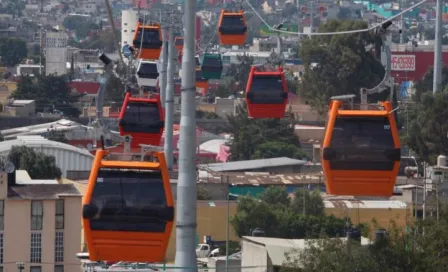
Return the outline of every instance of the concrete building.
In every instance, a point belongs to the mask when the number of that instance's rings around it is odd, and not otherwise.
[[[32,181],[16,183],[14,176],[0,171],[0,271],[17,271],[17,262],[23,262],[25,267],[22,271],[39,272],[80,272],[80,263],[75,254],[79,251],[79,242],[81,238],[81,215],[80,211],[81,203],[81,194],[73,185],[63,184],[39,184]]]
[[[45,60],[45,71],[46,75],[53,74],[63,75],[67,73],[67,62],[66,64],[67,56],[67,52],[68,34],[64,32],[47,32],[46,35]]]
[[[126,42],[128,45],[132,45],[133,38],[135,31],[136,26],[138,22],[138,14],[136,10],[124,10],[122,11],[121,30],[121,46],[123,46]]]
[[[0,142],[0,156],[7,156],[13,146],[26,146],[32,148],[36,151],[49,155],[55,156],[57,166],[61,169],[63,178],[66,176],[68,171],[90,171],[94,156],[87,151],[88,150],[78,148],[71,145],[45,139],[41,136],[19,136],[16,138],[18,139]]]
[[[36,107],[35,100],[11,100],[13,101],[3,106],[3,115],[19,117],[30,117],[35,115]]]
[[[242,243],[241,271],[248,272],[275,272],[280,271],[280,267],[287,261],[286,257],[288,256],[292,258],[296,257],[297,258],[301,251],[307,248],[309,244],[317,242],[319,240],[295,239],[285,239],[262,237],[243,236]],[[367,245],[371,243],[369,239],[361,237],[361,245]],[[336,239],[347,240],[347,238],[333,238]]]

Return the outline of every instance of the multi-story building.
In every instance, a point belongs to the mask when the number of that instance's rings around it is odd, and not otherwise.
[[[81,266],[75,255],[80,251],[81,231],[81,194],[72,184],[48,184],[48,182],[33,180],[18,184],[15,180],[15,174],[8,174],[0,171],[0,271],[45,272],[79,272]],[[17,268],[21,262],[24,267],[21,271]]]
[[[52,74],[63,75],[67,73],[67,49],[68,37],[67,33],[63,32],[46,32],[45,59],[45,72],[47,75]]]

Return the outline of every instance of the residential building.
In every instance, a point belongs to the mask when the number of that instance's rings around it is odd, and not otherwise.
[[[40,181],[35,183],[31,181],[16,183],[15,173],[10,174],[0,171],[0,271],[17,271],[17,262],[23,262],[25,266],[24,271],[37,272],[80,272],[80,263],[75,254],[79,251],[79,242],[81,238],[81,193],[71,184],[46,184]]]
[[[17,86],[17,82],[11,81],[0,81],[0,104],[3,105],[7,104],[9,101],[9,97],[11,96],[12,92],[16,90]]]
[[[12,101],[4,106],[3,109],[3,115],[9,116],[22,117],[30,117],[35,115],[36,106],[34,100],[13,100],[12,98]]]
[[[45,62],[45,72],[47,75],[52,74],[63,75],[67,73],[67,62],[66,64],[67,56],[67,52],[68,34],[64,32],[46,32]]]

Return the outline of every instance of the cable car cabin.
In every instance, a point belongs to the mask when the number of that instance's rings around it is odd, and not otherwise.
[[[118,161],[104,160],[108,152],[104,150],[97,150],[90,174],[89,181],[83,201],[83,211],[82,211],[84,231],[89,253],[89,259],[93,261],[99,261],[160,262],[164,261],[167,247],[173,226],[174,210],[173,200],[165,158],[162,152],[154,152],[158,162],[135,161]]]
[[[159,59],[162,48],[162,35],[160,27],[158,24],[154,25],[147,25],[145,26],[138,23],[136,29],[133,40],[133,46],[135,50],[136,48],[138,58],[145,59],[149,59],[154,60]]]
[[[160,143],[164,128],[164,114],[159,95],[155,98],[137,98],[131,97],[131,93],[127,93],[121,109],[119,120],[119,128],[120,136],[130,135],[132,137],[131,148],[139,148],[141,144],[156,145],[160,145]]]
[[[246,105],[247,103],[249,117],[256,118],[284,118],[286,106],[288,99],[288,94],[287,85],[282,68],[281,67],[276,71],[263,72],[257,71],[257,67],[252,67],[249,76],[246,88]]]
[[[196,72],[196,87],[198,88],[202,88],[207,90],[208,88],[208,80],[203,78],[201,69],[200,68],[198,69],[197,67]]]
[[[342,101],[331,101],[326,129],[323,143],[322,162],[327,191],[329,194],[338,195],[371,196],[391,196],[399,169],[401,154],[399,137],[396,122],[390,102],[382,102],[382,110],[342,110]]]
[[[202,77],[205,79],[220,79],[222,74],[223,66],[221,56],[222,55],[218,54],[205,53],[202,60],[202,67],[201,65]]]
[[[175,48],[176,48],[178,52],[182,52],[184,43],[184,38],[182,37],[176,37],[174,42],[175,46]]]
[[[156,61],[149,61],[140,59],[137,69],[136,77],[137,79],[137,84],[142,87],[144,86],[147,87],[155,87],[157,84],[159,74],[157,65]]]
[[[219,41],[221,45],[244,45],[246,41],[247,37],[247,26],[244,17],[244,11],[236,12],[229,12],[222,9],[219,21],[219,31],[218,35],[219,37]]]

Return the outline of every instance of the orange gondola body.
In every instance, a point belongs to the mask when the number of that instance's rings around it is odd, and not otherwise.
[[[353,110],[341,109],[343,102],[339,101],[331,101],[322,149],[322,164],[325,177],[326,189],[328,194],[339,195],[370,196],[392,196],[400,164],[401,152],[400,141],[396,122],[390,102],[381,102],[381,109]]]
[[[89,254],[89,260],[95,261],[160,262],[164,261],[167,247],[173,227],[174,211],[174,204],[166,162],[163,152],[153,152],[157,162],[109,160],[104,160],[109,151],[103,150],[97,150],[90,174],[89,181],[83,200],[83,226]]]
[[[244,11],[234,12],[227,11],[222,9],[221,12],[219,22],[219,31],[218,35],[219,37],[219,41],[221,45],[244,45],[246,41],[247,37],[247,27],[246,22],[244,16]]]
[[[160,56],[162,48],[162,34],[161,29],[159,24],[147,25],[143,25],[139,22],[136,27],[133,39],[133,47],[135,50],[137,58],[152,60],[157,60]]]
[[[198,88],[202,88],[208,91],[209,84],[208,80],[203,78],[202,76],[202,72],[201,68],[196,68],[196,87]]]
[[[246,101],[249,117],[254,118],[283,118],[285,115],[285,111],[288,100],[288,92],[287,85],[282,68],[280,67],[275,71],[258,71],[256,66],[252,66],[246,88]]]
[[[120,113],[119,122],[119,128],[120,136],[130,135],[132,137],[131,148],[139,148],[140,144],[155,145],[160,145],[160,143],[164,128],[164,113],[159,96],[148,98],[135,98],[128,92],[125,97]]]
[[[184,43],[184,38],[182,37],[176,37],[174,42],[175,46],[175,47],[177,50],[177,52],[182,52]]]

